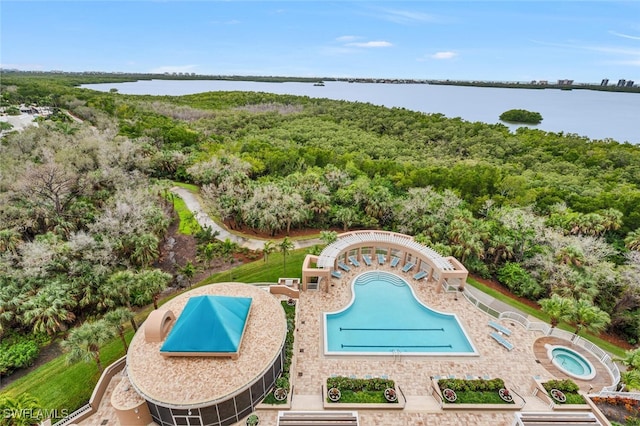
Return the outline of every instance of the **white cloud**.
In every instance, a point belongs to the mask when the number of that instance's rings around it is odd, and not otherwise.
[[[634,36],[616,32],[617,31],[609,31],[609,33],[618,37],[620,37],[635,40],[640,40],[640,36]]]
[[[194,72],[197,65],[180,65],[178,66],[160,66],[149,71],[152,73],[174,73]]]
[[[346,36],[341,36],[336,38],[336,41],[341,42],[351,42],[360,38],[362,38],[361,37],[349,35],[344,35]]]
[[[436,52],[435,54],[431,55],[431,58],[439,60],[442,60],[451,59],[457,56],[458,54],[454,52],[450,51],[445,51],[441,52]]]
[[[385,41],[370,41],[368,42],[357,42],[347,43],[346,46],[359,47],[370,48],[389,47],[393,46],[393,44],[389,42]]]

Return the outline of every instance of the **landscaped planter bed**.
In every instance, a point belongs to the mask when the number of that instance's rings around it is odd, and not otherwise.
[[[326,380],[328,381],[323,385],[322,390],[324,397],[324,408],[355,409],[403,409],[405,404],[404,399],[400,397],[400,392],[392,380],[374,378],[370,379],[357,379],[345,377],[333,377]]]
[[[289,381],[290,375],[290,369],[293,358],[293,350],[296,306],[295,302],[291,304],[290,300],[281,302],[287,318],[287,335],[285,345],[286,356],[284,368],[281,377],[276,380],[275,386],[272,390],[256,408],[265,409],[290,409],[291,404],[290,399],[292,388]]]
[[[539,384],[537,396],[544,401],[549,404],[553,403],[552,408],[559,411],[570,411],[575,410],[579,411],[589,409],[589,407],[584,398],[579,392],[579,387],[571,380],[568,379],[564,380],[552,380]]]
[[[595,397],[591,398],[593,402],[607,418],[608,420],[617,422],[623,425],[627,424],[632,425],[631,421],[638,421],[640,418],[640,401],[632,398],[616,397]]]
[[[521,409],[525,401],[513,392],[505,388],[503,379],[481,380],[443,379],[432,381],[433,394],[436,399],[442,402],[442,408],[445,410],[498,410],[517,411]]]

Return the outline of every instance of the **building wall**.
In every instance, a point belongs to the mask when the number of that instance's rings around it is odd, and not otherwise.
[[[270,368],[261,377],[234,396],[206,407],[177,409],[164,406],[156,402],[146,401],[155,424],[162,426],[176,426],[180,425],[195,426],[225,426],[235,424],[253,412],[256,405],[260,403],[275,384],[276,380],[282,372],[285,356],[285,346]]]

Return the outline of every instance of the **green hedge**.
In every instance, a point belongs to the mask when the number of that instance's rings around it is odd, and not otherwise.
[[[456,392],[474,391],[487,392],[496,392],[500,389],[504,388],[504,381],[498,377],[490,380],[476,379],[471,380],[457,379],[440,379],[438,382],[440,389],[448,388]]]
[[[395,384],[393,380],[377,378],[366,379],[339,376],[327,378],[327,389],[336,388],[340,390],[341,394],[340,403],[389,403],[384,396],[384,390],[388,388],[395,388]],[[327,396],[326,401],[331,402]]]
[[[0,346],[0,376],[8,375],[20,368],[24,368],[33,365],[38,356],[40,351],[40,347],[38,343],[30,337],[22,336],[15,336],[4,341]]]
[[[356,378],[352,378],[341,376],[327,378],[327,389],[338,388],[343,393],[346,391],[362,392],[375,391],[383,391],[388,388],[395,388],[395,384],[393,380],[377,378],[366,379]]]
[[[566,398],[566,401],[562,403],[552,398],[553,402],[557,404],[584,404],[586,403],[582,395],[578,394],[579,387],[576,383],[569,379],[563,380],[551,380],[544,383],[543,382],[543,386],[547,392],[547,394],[551,397],[550,391],[554,388],[563,392]]]

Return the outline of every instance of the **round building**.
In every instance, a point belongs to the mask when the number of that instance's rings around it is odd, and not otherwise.
[[[234,424],[250,414],[266,395],[282,372],[285,358],[286,318],[279,300],[259,287],[237,283],[223,283],[198,288],[172,299],[159,309],[152,312],[133,338],[125,360],[128,380],[114,391],[111,401],[119,401],[116,407],[121,424],[145,424],[149,416],[159,425],[217,426]],[[136,392],[136,398],[123,398],[123,392]],[[121,401],[130,401],[129,406]]]

